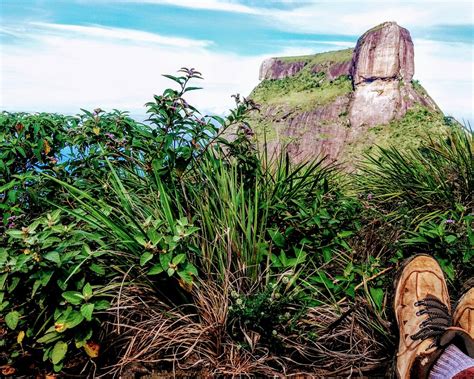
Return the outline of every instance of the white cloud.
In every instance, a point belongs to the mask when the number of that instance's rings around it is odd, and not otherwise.
[[[461,43],[436,42],[432,41],[415,39],[415,79],[419,79],[422,84],[444,112],[449,115],[453,115],[461,121],[464,119],[473,123],[474,119],[474,113],[472,105],[474,102],[474,82],[472,60],[472,45]]]
[[[152,43],[162,45],[166,45],[183,48],[200,47],[206,47],[212,45],[211,41],[172,37],[163,36],[153,33],[130,29],[96,26],[86,26],[62,24],[58,24],[39,22],[32,22],[27,25],[26,30],[20,30],[13,28],[6,27],[0,28],[0,31],[17,37],[25,37],[25,31],[29,31],[29,38],[36,38],[32,31],[33,30],[38,33],[38,37],[44,40],[49,35],[55,35],[60,34],[63,36],[69,35],[71,37],[79,36],[81,38],[107,39],[127,41],[137,43]]]
[[[258,71],[261,61],[270,55],[263,55],[247,57],[235,54],[210,51],[206,42],[180,39],[178,44],[169,43],[173,38],[147,33],[118,29],[41,24],[28,28],[29,33],[9,28],[9,32],[28,38],[34,38],[34,44],[2,45],[2,58],[0,70],[0,108],[9,110],[42,111],[76,113],[81,107],[91,109],[99,106],[105,109],[116,108],[142,114],[146,111],[143,105],[155,93],[160,93],[173,83],[160,75],[164,73],[175,73],[181,66],[194,67],[203,73],[205,80],[196,84],[204,87],[204,91],[190,93],[190,101],[204,111],[221,114],[234,105],[230,95],[236,92],[246,96],[258,82]],[[472,46],[460,43],[445,43],[415,39],[416,78],[420,80],[430,94],[446,113],[461,119],[474,120],[472,109],[474,85],[472,71]],[[298,46],[282,50],[275,50],[270,56],[290,56],[314,53],[313,47]]]
[[[79,27],[82,29],[48,25],[48,32],[43,32],[39,29],[30,29],[30,37],[35,39],[34,44],[8,45],[3,46],[0,76],[0,108],[10,110],[76,112],[81,107],[90,109],[99,106],[108,109],[115,108],[129,110],[135,113],[144,113],[145,109],[143,105],[155,93],[159,93],[168,86],[173,85],[171,81],[162,77],[162,73],[174,73],[182,66],[195,67],[203,73],[205,81],[197,84],[201,85],[207,90],[196,92],[190,96],[201,109],[221,113],[233,105],[230,95],[236,91],[246,96],[257,82],[259,65],[264,56],[250,57],[242,57],[234,54],[214,53],[192,40],[173,46],[166,43],[161,45],[154,43],[163,40],[161,36],[156,35],[152,38],[147,34],[139,34],[138,43],[125,43],[121,40],[122,32],[98,27]],[[72,39],[69,33],[70,29],[78,33]]]
[[[180,7],[195,9],[209,10],[230,12],[252,14],[261,14],[259,8],[254,8],[241,4],[237,1],[215,0],[115,0],[115,2],[119,2],[138,3],[147,4],[170,5]]]
[[[472,24],[474,18],[473,13],[473,3],[469,0],[456,0],[452,1],[440,0],[400,0],[396,1],[364,0],[280,0],[279,3],[292,4],[292,8],[283,10],[271,6],[274,1],[267,2],[263,1],[258,2],[259,6],[247,6],[236,0],[113,0],[115,2],[130,3],[142,3],[162,5],[169,5],[194,9],[221,11],[259,15],[263,22],[286,31],[309,33],[318,33],[359,35],[373,26],[386,21],[396,21],[400,24],[410,29],[416,27],[427,27],[441,24],[448,25]],[[112,0],[99,0],[108,2]]]
[[[268,23],[279,27],[283,30],[290,30],[305,33],[321,33],[359,35],[374,26],[386,21],[395,21],[399,24],[410,29],[418,27],[427,27],[440,24],[448,25],[471,24],[473,20],[473,7],[472,2],[454,1],[450,2],[409,1],[392,2],[388,1],[344,1],[320,1],[308,4],[289,10],[266,10]]]

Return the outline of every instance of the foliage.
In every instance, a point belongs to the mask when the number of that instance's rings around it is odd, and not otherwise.
[[[8,247],[0,248],[0,261],[2,268],[0,279],[0,308],[3,313],[12,338],[16,336],[16,343],[4,339],[4,343],[10,342],[10,355],[13,359],[26,349],[43,349],[43,360],[51,360],[57,371],[61,369],[65,351],[52,346],[62,346],[67,349],[68,342],[79,348],[84,347],[100,325],[97,319],[97,313],[109,307],[107,291],[112,288],[106,285],[106,281],[110,274],[105,260],[101,258],[102,252],[98,251],[103,244],[99,235],[83,230],[77,222],[71,222],[66,219],[56,210],[41,217],[28,226],[21,229],[8,229],[4,242]]]
[[[123,112],[96,110],[73,116],[3,112],[0,118],[0,203],[2,214],[0,229],[0,326],[3,366],[27,374],[44,374],[52,369],[65,375],[78,375],[78,370],[96,367],[103,374],[118,374],[123,367],[151,360],[166,370],[176,366],[216,375],[266,375],[310,373],[326,376],[358,369],[364,372],[386,365],[394,343],[389,327],[390,274],[402,258],[418,251],[429,252],[437,258],[452,284],[472,274],[473,255],[472,204],[473,181],[472,136],[453,123],[442,122],[443,129],[431,139],[409,149],[383,148],[369,153],[356,178],[341,173],[338,167],[321,159],[294,164],[285,152],[271,157],[256,144],[252,121],[258,108],[253,100],[235,96],[236,105],[226,118],[203,115],[185,100],[193,81],[202,79],[198,71],[182,68],[177,76],[166,75],[178,88],[166,90],[146,105],[149,116],[145,123],[136,122]],[[313,75],[306,69],[295,82],[264,82],[260,89],[278,85],[279,94],[302,89],[308,76],[321,86],[313,91],[323,91],[333,86],[346,90],[346,77],[329,84],[323,74]],[[410,125],[432,122],[430,114],[416,111],[407,115]],[[107,365],[112,371],[101,371]]]
[[[376,156],[379,152],[379,147],[387,149],[393,146],[402,154],[411,149],[415,149],[419,147],[421,142],[430,138],[435,139],[441,138],[446,132],[449,125],[442,113],[433,111],[421,106],[417,106],[407,111],[405,115],[399,119],[392,120],[388,125],[379,125],[370,128],[360,136],[346,145],[342,154],[342,159],[346,162],[354,162],[361,163],[366,155]]]
[[[380,155],[369,155],[367,164],[361,168],[360,185],[366,193],[372,193],[372,201],[395,219],[407,213],[418,216],[413,218],[415,223],[433,218],[442,214],[449,216],[449,212],[465,214],[473,207],[474,177],[473,136],[471,132],[458,127],[453,127],[441,138],[431,139],[419,148],[412,148],[403,153],[395,147],[380,150]]]
[[[287,105],[298,109],[307,110],[313,109],[318,106],[324,105],[334,101],[337,97],[348,94],[352,91],[352,82],[348,76],[341,76],[331,81],[327,79],[325,71],[313,73],[305,68],[301,72],[294,76],[276,80],[263,80],[254,90],[251,95],[252,99],[259,103],[263,103],[271,105]]]
[[[472,256],[474,249],[474,241],[472,237],[472,216],[474,184],[473,133],[455,124],[439,136],[428,138],[417,148],[413,147],[404,151],[396,147],[382,148],[367,157],[366,163],[361,166],[357,189],[367,201],[369,213],[373,212],[370,217],[377,217],[383,220],[383,229],[392,231],[397,237],[393,244],[393,249],[397,252],[392,261],[417,252],[428,252],[437,258],[450,281],[458,288],[471,276],[473,271]]]
[[[280,57],[275,59],[281,60],[286,63],[299,62],[304,62],[308,65],[312,67],[318,64],[326,64],[327,62],[334,63],[338,63],[350,61],[352,58],[353,52],[353,48],[349,48],[347,49],[339,50],[320,53],[312,55],[300,56]]]

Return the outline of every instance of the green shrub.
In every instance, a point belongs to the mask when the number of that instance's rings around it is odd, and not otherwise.
[[[357,189],[365,200],[371,217],[381,218],[382,222],[381,228],[397,237],[389,248],[394,254],[392,262],[418,252],[433,254],[438,260],[452,284],[459,289],[462,282],[472,276],[473,269],[472,260],[474,248],[474,241],[472,235],[472,217],[474,185],[473,133],[455,124],[444,133],[424,141],[418,146],[402,151],[395,147],[381,149],[367,156],[367,162],[361,166]]]

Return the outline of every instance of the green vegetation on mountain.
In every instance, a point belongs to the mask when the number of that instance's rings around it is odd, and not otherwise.
[[[367,153],[377,154],[380,148],[388,148],[395,145],[399,151],[406,151],[412,148],[418,148],[422,142],[432,138],[440,138],[446,134],[448,129],[455,121],[441,113],[431,111],[422,106],[418,106],[409,110],[402,118],[394,120],[386,125],[380,125],[369,128],[366,132],[360,135],[353,140],[347,143],[341,160],[349,162],[360,161]]]
[[[327,80],[325,72],[311,73],[310,68],[305,68],[296,75],[277,80],[264,80],[254,89],[250,96],[255,101],[260,104],[268,106],[281,105],[288,106],[294,109],[305,111],[313,109],[319,106],[329,104],[338,97],[352,92],[352,84],[349,76],[342,76],[332,81]]]
[[[329,80],[327,70],[332,64],[350,61],[352,56],[353,49],[346,49],[344,50],[322,53],[305,56],[276,58],[280,61],[287,63],[300,62],[304,62],[305,65],[296,75],[275,80],[263,80],[252,92],[250,96],[255,102],[265,105],[286,105],[299,110],[311,110],[318,106],[324,105],[333,101],[338,97],[349,93],[353,90],[350,78],[346,75],[342,75],[334,80]]]
[[[277,59],[287,63],[298,62],[304,62],[311,68],[319,64],[336,63],[340,63],[352,60],[353,48],[349,48],[347,49],[339,50],[320,53],[309,55],[301,56],[279,57]]]

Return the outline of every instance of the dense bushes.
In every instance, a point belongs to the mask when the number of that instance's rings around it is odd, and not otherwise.
[[[394,147],[387,149],[380,149],[379,154],[368,157],[367,162],[362,168],[359,178],[359,190],[364,192],[370,199],[370,206],[392,230],[403,230],[403,234],[398,237],[397,245],[404,256],[417,252],[427,252],[434,255],[442,265],[448,278],[460,288],[462,282],[472,276],[474,257],[473,211],[474,176],[473,133],[454,124],[443,137],[427,140],[417,149],[411,148],[401,152]]]
[[[355,186],[339,169],[322,160],[293,165],[285,154],[271,158],[254,144],[248,114],[259,108],[251,101],[236,96],[236,108],[225,118],[203,116],[184,100],[191,80],[201,78],[196,70],[181,69],[181,76],[167,76],[178,85],[178,90],[168,89],[147,104],[149,119],[142,125],[118,110],[108,113],[99,109],[72,117],[2,113],[0,120],[0,203],[2,214],[0,245],[0,301],[3,369],[10,373],[21,367],[26,373],[54,371],[74,374],[96,366],[115,372],[136,363],[167,369],[175,366],[219,375],[306,372],[318,373],[384,367],[390,357],[393,340],[387,323],[387,285],[401,258],[421,249],[437,255],[450,279],[472,275],[472,195],[472,134],[453,128],[446,140],[429,141],[416,151],[384,150],[367,159]]]

